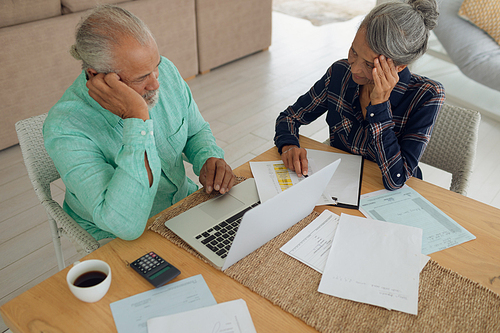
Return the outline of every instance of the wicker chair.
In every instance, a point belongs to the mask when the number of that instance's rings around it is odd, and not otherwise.
[[[423,155],[420,160],[422,162],[451,173],[452,179],[450,190],[466,196],[475,157],[479,127],[481,117],[479,112],[445,104],[444,105],[437,118],[431,138]]]
[[[463,195],[467,194],[468,183],[471,175],[474,161],[477,143],[479,127],[481,117],[479,112],[450,105],[444,104],[439,114],[435,124],[431,138],[420,161],[437,168],[452,173],[452,179],[450,190]],[[322,143],[329,145],[331,141],[328,139]]]
[[[47,213],[59,269],[62,270],[65,266],[61,245],[60,236],[64,234],[75,244],[78,244],[87,254],[99,248],[99,243],[85,230],[72,219],[51,196],[50,183],[60,178],[60,176],[46,150],[44,144],[42,130],[44,121],[47,116],[47,113],[41,115],[32,117],[18,122],[15,125],[25,165],[27,169],[29,177],[40,202],[45,209]]]

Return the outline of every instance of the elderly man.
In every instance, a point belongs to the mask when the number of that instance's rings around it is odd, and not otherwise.
[[[217,146],[209,126],[200,114],[187,85],[171,62],[160,55],[152,34],[142,21],[129,12],[116,6],[99,6],[77,27],[76,42],[71,49],[72,56],[82,61],[83,72],[50,111],[44,125],[45,146],[66,186],[64,210],[100,242],[117,237],[127,240],[135,239],[143,233],[147,219],[197,190],[197,185],[186,176],[182,157],[187,157],[207,193],[217,191],[223,194],[231,189],[234,183],[234,174],[223,158],[223,150]]]

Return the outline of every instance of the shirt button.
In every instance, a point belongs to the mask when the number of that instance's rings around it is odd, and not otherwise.
[[[370,117],[374,117],[374,113],[372,113],[371,112]]]
[[[146,131],[141,131],[141,135],[144,135],[142,136],[146,135]]]
[[[401,175],[399,172],[396,176],[399,178]]]
[[[153,131],[150,131],[150,134],[153,135]]]

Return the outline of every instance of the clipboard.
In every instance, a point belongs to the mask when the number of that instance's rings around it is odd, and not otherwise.
[[[322,200],[322,204],[335,206],[343,208],[355,209],[359,209],[363,170],[364,164],[364,160],[362,156],[358,155],[330,152],[310,149],[306,149],[307,153],[308,159],[313,159],[317,168],[320,169],[341,157],[341,162],[325,191]]]

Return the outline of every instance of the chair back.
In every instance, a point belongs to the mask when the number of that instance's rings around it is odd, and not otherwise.
[[[479,127],[481,117],[479,112],[474,110],[466,109],[450,105],[444,104],[436,120],[431,138],[420,160],[422,162],[451,173],[452,179],[450,190],[466,196],[468,183],[472,173],[473,165],[476,151]]]
[[[49,156],[45,148],[42,130],[47,113],[32,117],[19,121],[15,125],[23,158],[27,169],[28,175],[31,181],[35,191],[41,203],[47,200],[51,200],[50,183],[60,178],[60,176],[52,160]]]

